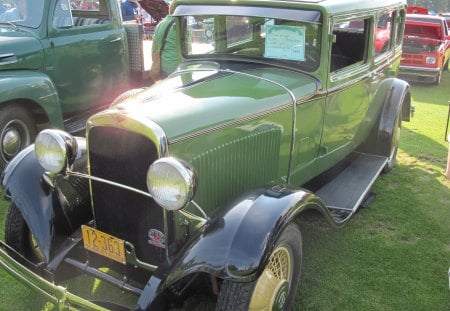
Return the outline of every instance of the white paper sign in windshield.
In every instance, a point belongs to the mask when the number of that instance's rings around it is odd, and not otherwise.
[[[306,28],[303,26],[295,26],[273,25],[266,25],[265,56],[267,58],[271,58],[301,61],[305,61],[305,36]]]

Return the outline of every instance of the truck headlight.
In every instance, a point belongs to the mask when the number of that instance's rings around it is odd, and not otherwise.
[[[75,138],[69,134],[60,130],[47,129],[40,132],[37,136],[35,142],[35,152],[40,165],[47,171],[54,173],[60,173],[74,162],[77,152],[78,146]]]
[[[436,57],[433,57],[429,56],[427,57],[426,58],[426,64],[435,64],[436,62]]]
[[[151,165],[147,173],[147,185],[149,192],[157,203],[164,208],[171,211],[184,208],[192,199],[195,193],[196,177],[192,168],[186,162],[170,157],[158,159]]]

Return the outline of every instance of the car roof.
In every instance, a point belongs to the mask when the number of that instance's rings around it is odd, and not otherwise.
[[[258,0],[232,0],[234,1],[226,0],[177,0],[176,5],[190,4],[207,5],[211,4],[218,5],[230,5],[231,3],[234,5],[249,5],[287,7],[294,7],[302,3],[307,8],[315,9],[315,7],[332,15],[337,14],[342,14],[359,11],[372,11],[381,8],[397,6],[406,6],[406,0],[372,0],[368,1],[354,0],[288,0],[278,1],[274,0],[270,1]]]

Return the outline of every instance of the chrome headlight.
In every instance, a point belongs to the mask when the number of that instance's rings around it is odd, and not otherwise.
[[[436,57],[434,57],[428,56],[430,57],[426,57],[426,64],[435,64],[436,62]]]
[[[192,168],[186,162],[170,157],[158,159],[151,165],[147,173],[147,185],[149,192],[157,203],[164,208],[171,211],[184,208],[192,199],[195,193],[196,177]]]
[[[40,165],[47,171],[54,173],[60,173],[74,162],[77,152],[78,146],[75,138],[68,133],[58,130],[48,129],[40,132],[37,136],[35,142],[35,152]]]

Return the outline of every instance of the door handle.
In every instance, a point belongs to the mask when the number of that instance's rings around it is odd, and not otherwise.
[[[121,37],[117,37],[117,38],[111,40],[108,42],[112,43],[121,41],[123,39]]]

